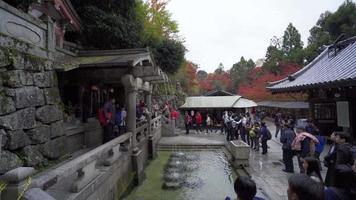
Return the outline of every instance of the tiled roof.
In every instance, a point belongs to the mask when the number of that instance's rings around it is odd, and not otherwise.
[[[307,109],[309,108],[309,104],[308,102],[298,101],[262,101],[257,103],[258,106],[267,107],[283,108],[296,109]]]
[[[333,55],[333,46],[330,46],[327,48],[316,58],[309,64],[297,72],[290,76],[278,81],[270,83],[267,88],[273,92],[280,92],[299,91],[307,89],[312,89],[318,87],[324,86],[328,87],[349,86],[356,86],[356,37],[354,37],[340,42],[337,44],[345,47],[337,52],[336,55]]]
[[[203,96],[187,97],[184,104],[179,108],[240,108],[255,107],[258,105],[253,101],[249,100],[237,95],[233,95],[235,96]]]

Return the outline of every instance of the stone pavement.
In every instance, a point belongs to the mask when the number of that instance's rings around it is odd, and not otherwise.
[[[272,122],[267,120],[266,123],[272,134],[273,138],[268,141],[268,152],[265,156],[261,154],[261,147],[259,153],[251,149],[250,154],[250,166],[246,168],[248,172],[256,182],[259,192],[273,200],[286,200],[287,198],[288,179],[291,174],[283,172],[284,165],[282,161],[282,145],[279,141],[279,138],[274,137],[275,128]],[[198,134],[193,130],[189,136],[185,135],[184,131],[180,131],[180,136],[172,137],[163,137],[159,142],[160,145],[223,145],[225,142],[225,135],[222,135],[219,131],[215,133],[205,134],[205,132]],[[296,157],[294,157],[294,167],[295,173],[299,173],[299,168]],[[326,171],[325,166],[321,176],[325,177]],[[324,153],[328,151],[328,146],[324,151]],[[325,157],[323,153],[320,157],[321,158]]]

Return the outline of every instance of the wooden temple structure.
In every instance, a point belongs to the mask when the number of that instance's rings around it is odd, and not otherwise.
[[[274,93],[289,93],[302,92],[308,94],[309,109],[309,116],[316,124],[325,135],[329,135],[334,131],[346,131],[350,133],[355,142],[356,136],[356,37],[352,37],[345,40],[340,40],[329,46],[317,57],[310,63],[295,73],[281,80],[270,83],[267,89]]]

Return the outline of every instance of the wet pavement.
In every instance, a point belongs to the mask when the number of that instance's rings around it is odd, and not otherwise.
[[[268,152],[265,156],[261,154],[261,147],[259,153],[251,149],[250,154],[250,160],[249,162],[250,166],[246,169],[255,181],[260,192],[261,192],[272,200],[286,200],[287,198],[288,179],[291,174],[283,172],[284,166],[282,159],[282,145],[279,141],[279,138],[274,137],[275,128],[272,122],[267,121],[266,123],[272,134],[273,138],[268,141]],[[226,136],[221,134],[220,131],[213,133],[206,134],[205,132],[197,134],[195,130],[190,132],[192,133],[186,136],[184,131],[179,131],[181,132],[180,136],[172,137],[164,137],[160,140],[159,145],[173,145],[171,144],[180,145],[224,145]],[[299,173],[299,168],[296,157],[294,157],[294,167],[295,173]],[[324,167],[322,172],[322,176],[325,177],[326,172],[326,168]],[[324,158],[324,153],[328,150],[327,146],[320,158]]]

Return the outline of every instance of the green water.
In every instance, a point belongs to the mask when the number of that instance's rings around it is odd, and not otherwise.
[[[236,177],[236,174],[228,162],[224,153],[222,150],[208,150],[206,151],[198,151],[190,152],[184,151],[185,153],[198,155],[199,159],[195,161],[199,166],[199,168],[188,174],[188,178],[194,178],[194,180],[200,180],[198,185],[194,187],[184,186],[176,190],[168,190],[162,189],[163,182],[163,175],[165,167],[172,152],[162,151],[158,153],[158,157],[148,165],[145,171],[147,177],[141,186],[134,188],[130,195],[123,199],[130,200],[211,200],[224,200],[226,196],[235,197],[233,186],[233,183]]]

